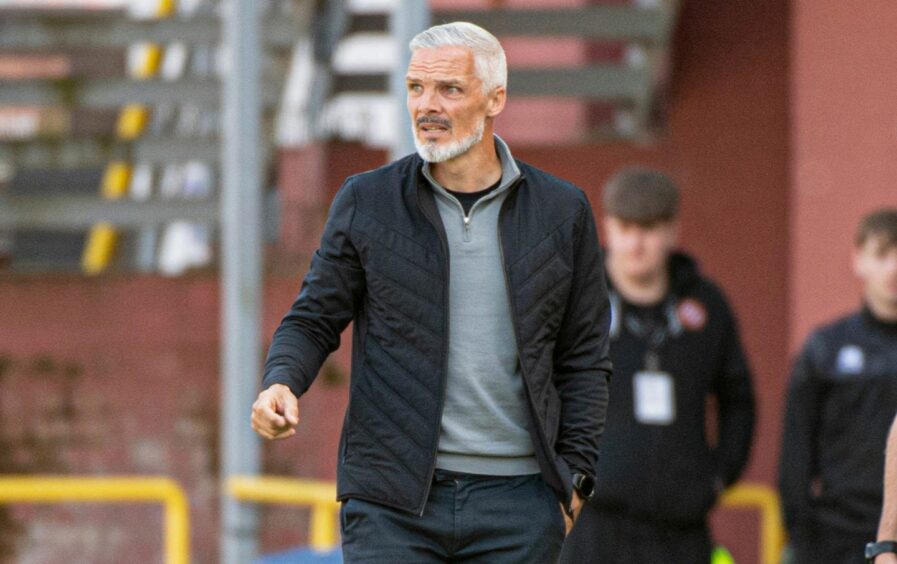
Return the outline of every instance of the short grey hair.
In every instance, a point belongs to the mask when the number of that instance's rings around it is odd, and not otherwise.
[[[475,73],[482,83],[484,92],[488,93],[499,87],[507,88],[507,64],[505,52],[496,37],[483,28],[468,22],[453,22],[451,23],[434,26],[418,34],[411,40],[409,47],[412,53],[419,49],[433,49],[445,46],[450,46],[466,48],[471,50],[474,57]]]

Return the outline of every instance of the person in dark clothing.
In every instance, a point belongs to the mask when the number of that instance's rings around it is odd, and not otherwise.
[[[622,170],[606,184],[604,194],[606,262],[612,306],[611,357],[614,367],[606,425],[598,466],[596,491],[564,545],[562,563],[635,564],[692,564],[709,562],[713,550],[706,517],[723,490],[739,478],[749,457],[755,413],[751,376],[739,339],[735,318],[718,286],[701,275],[693,258],[675,251],[677,225],[678,189],[666,175],[641,167]],[[708,430],[707,419],[716,419]]]
[[[883,491],[883,503],[876,541],[867,544],[865,553],[867,564],[897,564],[897,417],[895,417],[888,433],[886,448]],[[895,247],[895,259],[897,259],[897,247]]]
[[[556,562],[564,537],[593,489],[595,469],[608,399],[610,311],[601,252],[591,206],[579,188],[513,158],[508,146],[493,132],[495,118],[504,107],[507,70],[502,46],[489,32],[466,22],[431,27],[414,38],[405,85],[418,153],[348,179],[335,197],[325,229],[298,297],[276,331],[266,361],[263,389],[253,407],[253,428],[271,440],[293,436],[298,419],[298,398],[307,390],[327,355],[337,348],[342,330],[354,320],[350,397],[341,439],[337,481],[345,562]]]
[[[812,332],[795,362],[788,389],[780,465],[779,485],[786,527],[790,537],[795,564],[819,563],[836,564],[863,563],[863,545],[874,537],[882,501],[883,458],[889,426],[897,409],[897,211],[891,209],[873,213],[862,221],[857,232],[853,259],[855,272],[863,284],[863,304],[862,309]]]

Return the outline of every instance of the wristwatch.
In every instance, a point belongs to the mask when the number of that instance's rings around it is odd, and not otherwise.
[[[885,540],[887,541],[870,542],[865,545],[865,556],[867,564],[873,564],[876,557],[881,554],[890,552],[897,554],[897,541]]]
[[[583,502],[591,500],[595,492],[595,481],[593,477],[585,474],[575,473],[573,476],[572,481],[573,489],[576,491]]]
[[[574,473],[572,477],[572,483],[573,489],[579,496],[583,503],[591,500],[595,492],[595,482],[594,478],[588,475],[580,473]],[[574,516],[571,498],[571,504],[562,507],[572,520]]]

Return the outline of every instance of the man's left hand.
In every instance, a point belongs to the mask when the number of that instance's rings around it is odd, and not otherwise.
[[[578,493],[574,490],[571,501],[571,506],[573,517],[571,518],[563,504],[561,504],[562,513],[565,521],[565,534],[568,535],[572,529],[575,522],[577,520],[582,509],[582,501]]]

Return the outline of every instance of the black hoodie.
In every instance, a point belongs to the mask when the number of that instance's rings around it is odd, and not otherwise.
[[[655,317],[663,318],[665,327],[663,342],[657,349],[659,369],[673,377],[674,419],[666,424],[641,423],[636,418],[634,403],[634,376],[645,368],[649,336],[656,333],[642,331],[626,320],[634,316],[646,319],[646,308],[638,308],[626,303],[614,291],[611,354],[614,370],[610,390],[610,400],[598,468],[595,504],[632,517],[683,526],[702,525],[720,493],[720,486],[728,486],[739,478],[748,459],[754,423],[754,399],[750,373],[739,339],[735,319],[723,295],[716,285],[701,276],[693,259],[683,254],[674,254],[670,259],[670,292],[666,300],[655,308]],[[707,426],[709,397],[716,406],[715,432],[710,432]]]

